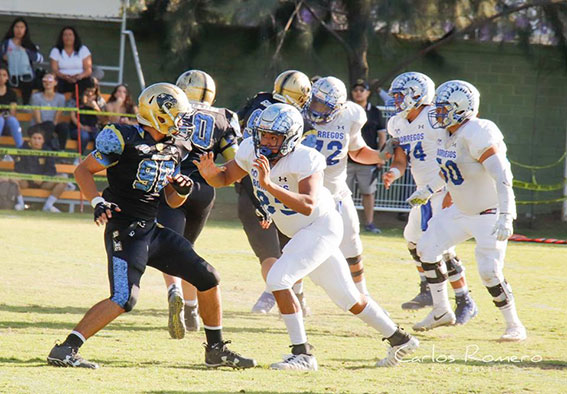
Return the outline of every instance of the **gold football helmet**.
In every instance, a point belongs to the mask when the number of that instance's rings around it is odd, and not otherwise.
[[[211,106],[214,101],[216,93],[216,87],[213,78],[205,72],[200,70],[188,70],[179,76],[177,80],[176,85],[183,90],[190,101],[205,103]]]
[[[139,123],[153,128],[166,135],[175,135],[182,131],[185,131],[183,116],[192,110],[187,98],[183,91],[175,85],[168,83],[156,83],[144,89],[141,93],[138,99],[138,103],[139,111],[137,115],[137,119]]]
[[[275,79],[273,93],[274,98],[286,103],[293,105],[300,110],[301,110],[310,97],[311,91],[311,83],[306,74],[296,70],[288,70],[283,72]]]

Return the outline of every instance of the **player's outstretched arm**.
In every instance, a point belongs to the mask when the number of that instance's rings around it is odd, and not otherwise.
[[[235,160],[231,160],[223,166],[217,166],[214,162],[214,154],[211,152],[201,154],[199,161],[195,160],[193,161],[200,173],[207,182],[210,185],[216,188],[227,186],[243,178],[248,173],[238,165]]]
[[[316,206],[316,199],[321,178],[323,177],[323,172],[317,172],[301,180],[298,185],[298,192],[293,192],[273,183],[270,179],[270,164],[268,160],[265,156],[260,156],[255,162],[254,167],[259,170],[259,174],[258,179],[260,184],[266,191],[279,200],[287,207],[292,210],[301,214],[308,216],[312,213]]]
[[[349,151],[349,155],[352,160],[360,164],[369,165],[378,164],[383,165],[389,159],[393,156],[395,146],[396,148],[394,139],[390,139],[386,144],[383,149],[379,150],[375,150],[365,145],[361,148],[353,151]],[[388,142],[393,141],[390,143]]]

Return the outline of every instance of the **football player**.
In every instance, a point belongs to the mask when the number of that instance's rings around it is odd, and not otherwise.
[[[333,301],[344,310],[348,310],[382,334],[389,342],[391,346],[386,357],[378,362],[376,366],[394,366],[406,355],[415,350],[419,344],[417,339],[401,331],[376,302],[360,293],[350,277],[346,262],[338,247],[342,238],[342,222],[332,195],[323,185],[323,172],[326,166],[325,158],[316,151],[299,143],[303,129],[302,114],[295,108],[284,103],[269,105],[260,115],[254,125],[252,138],[245,139],[241,144],[235,158],[224,167],[216,167],[211,153],[203,155],[197,165],[204,178],[214,187],[226,186],[249,174],[255,191],[261,202],[271,214],[279,230],[290,239],[284,248],[281,256],[267,268],[266,281],[268,288],[274,295],[291,341],[292,354],[284,357],[283,361],[272,364],[270,368],[288,370],[317,370],[318,366],[305,332],[301,307],[292,290],[294,283],[306,276],[322,287]]]
[[[411,174],[418,188],[423,187],[432,179],[438,178],[439,168],[436,158],[438,130],[431,127],[428,120],[428,116],[435,91],[434,83],[428,76],[417,72],[406,72],[396,77],[391,84],[390,93],[393,100],[393,111],[397,114],[388,121],[387,129],[390,136],[398,139],[400,145],[396,149],[390,169],[382,176],[386,189],[405,172],[407,165],[411,162]],[[445,189],[441,189],[433,195],[427,204],[411,209],[404,232],[404,237],[408,244],[409,252],[415,261],[421,279],[420,291],[416,297],[410,301],[402,304],[402,309],[418,309],[432,305],[431,294],[416,249],[417,242],[427,228],[429,220],[442,209],[444,201],[450,200]],[[477,314],[477,308],[469,293],[464,274],[464,268],[455,253],[454,246],[443,253],[443,260],[446,265],[449,279],[455,292],[456,308],[454,314],[447,314],[444,319],[437,321],[438,325],[455,324],[464,324]]]
[[[326,157],[326,165],[324,180],[325,187],[332,193],[342,217],[344,226],[344,233],[340,248],[350,268],[351,274],[356,286],[362,294],[368,295],[368,291],[363,273],[362,252],[362,243],[359,236],[360,228],[358,214],[354,205],[351,193],[346,182],[347,154],[354,161],[361,164],[383,164],[385,159],[390,157],[393,152],[393,139],[384,147],[383,151],[377,151],[368,147],[362,137],[361,130],[367,119],[364,109],[359,105],[347,100],[347,94],[345,84],[335,77],[330,76],[318,79],[313,85],[310,98],[305,107],[306,118],[311,122],[314,130],[306,135],[303,143],[309,146],[314,147]]]
[[[216,92],[215,83],[211,76],[201,70],[189,70],[179,76],[176,85],[184,91],[193,109],[187,116],[189,123],[194,125],[195,129],[191,136],[192,151],[181,164],[181,173],[190,177],[193,182],[193,188],[183,205],[175,209],[164,203],[160,204],[157,219],[159,223],[181,234],[194,245],[206,222],[212,208],[215,197],[215,190],[204,181],[192,162],[204,152],[212,152],[216,156],[220,154],[227,161],[233,159],[237,148],[237,141],[240,136],[240,128],[236,114],[225,108],[216,108],[212,106]],[[165,283],[168,288],[169,318],[168,325],[170,336],[175,339],[183,338],[186,330],[197,331],[200,325],[198,311],[197,291],[195,287],[180,278],[164,274]]]
[[[215,269],[195,252],[190,242],[174,231],[156,223],[160,193],[165,193],[165,201],[172,207],[180,207],[191,192],[192,182],[190,178],[180,173],[179,168],[183,158],[189,153],[191,145],[184,136],[188,128],[183,118],[190,109],[190,105],[183,91],[173,84],[158,83],[144,89],[138,99],[139,112],[137,118],[139,125],[113,124],[106,126],[96,138],[96,148],[74,171],[81,191],[94,207],[94,218],[97,225],[106,225],[104,235],[111,292],[110,297],[99,302],[89,310],[63,343],[54,346],[47,358],[48,364],[64,367],[98,368],[98,364],[84,360],[77,352],[84,342],[123,313],[132,310],[137,301],[141,277],[148,265],[170,275],[180,277],[192,283],[198,290],[207,343],[205,349],[205,364],[214,367],[225,365],[237,368],[255,367],[255,361],[230,351],[222,337],[222,317],[219,278]],[[93,175],[107,168],[108,186],[101,197],[97,190]]]
[[[271,222],[270,213],[265,211],[255,195],[251,182],[250,177],[246,176],[234,186],[238,194],[238,213],[251,247],[261,263],[262,271],[281,255],[281,249],[280,236],[276,227]],[[308,77],[300,71],[294,70],[288,70],[283,72],[275,79],[272,93],[262,92],[255,95],[238,113],[242,128],[244,138],[251,136],[251,130],[260,113],[268,106],[275,103],[286,103],[292,105],[301,110],[309,98],[311,90],[311,83]],[[252,313],[268,313],[275,304],[274,296],[266,289],[259,297],[252,309]],[[310,314],[303,291],[303,283],[300,279],[293,289],[300,302],[305,316]],[[286,241],[282,238],[282,242]]]
[[[415,191],[407,201],[413,205],[427,203],[434,194],[446,184],[453,201],[453,205],[441,211],[431,219],[429,226],[416,246],[433,296],[433,310],[415,329],[423,330],[432,327],[434,322],[450,312],[446,286],[447,272],[441,260],[442,253],[450,247],[472,238],[476,241],[475,255],[481,280],[491,295],[495,306],[499,308],[506,322],[506,329],[500,341],[520,341],[526,339],[526,330],[519,319],[511,289],[503,274],[504,260],[508,239],[513,233],[513,221],[516,216],[515,196],[512,187],[512,173],[506,154],[506,148],[501,131],[492,121],[477,118],[480,94],[474,86],[464,81],[453,80],[444,83],[437,88],[434,101],[435,108],[429,112],[432,126],[443,129],[437,141],[437,159],[441,167],[440,175]]]

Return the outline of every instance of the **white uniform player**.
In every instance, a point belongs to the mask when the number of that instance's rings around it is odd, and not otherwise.
[[[307,341],[301,309],[291,289],[294,283],[306,276],[322,287],[333,301],[344,310],[352,312],[387,338],[392,346],[387,357],[378,362],[377,366],[395,366],[403,356],[413,351],[420,344],[416,339],[400,331],[375,301],[368,299],[358,291],[351,278],[345,260],[338,247],[342,234],[341,218],[335,207],[333,196],[323,185],[323,172],[326,166],[324,157],[314,149],[298,144],[303,128],[303,120],[298,110],[288,104],[272,104],[263,111],[254,128],[253,137],[243,141],[234,160],[228,163],[224,171],[217,169],[211,157],[201,158],[198,168],[205,179],[214,186],[225,185],[250,173],[255,192],[260,201],[271,214],[278,229],[291,239],[282,250],[282,255],[269,269],[266,279],[267,286],[273,292],[292,343],[292,353],[281,362],[272,364],[273,369],[317,370],[317,362]]]
[[[340,248],[350,267],[352,277],[361,293],[368,294],[363,273],[362,256],[362,243],[360,239],[360,225],[358,216],[350,191],[346,182],[347,174],[347,155],[357,162],[364,164],[370,164],[383,163],[387,151],[379,152],[368,147],[362,137],[361,130],[367,120],[366,113],[362,107],[347,100],[346,88],[343,82],[334,77],[325,77],[316,81],[312,87],[311,98],[306,107],[306,116],[312,123],[316,135],[306,137],[304,142],[315,148],[325,156],[327,167],[325,171],[324,185],[331,191],[343,220],[344,233]]]
[[[385,187],[389,188],[392,182],[404,173],[408,164],[411,165],[411,174],[418,188],[423,188],[434,179],[439,179],[439,167],[436,156],[438,138],[441,132],[430,125],[428,116],[435,91],[434,83],[428,76],[417,72],[406,72],[396,77],[391,84],[390,93],[393,100],[393,110],[397,113],[388,120],[387,130],[391,137],[397,139],[399,145],[396,149],[391,167],[383,176]],[[433,304],[426,277],[416,250],[416,246],[423,233],[427,229],[429,220],[443,209],[443,203],[447,193],[444,187],[432,195],[427,204],[414,207],[410,211],[407,224],[404,230],[404,237],[408,243],[408,250],[414,259],[421,278],[420,291],[417,296],[402,305],[402,309],[419,309]],[[437,325],[458,323],[464,324],[477,314],[477,308],[469,293],[464,274],[464,268],[455,253],[453,246],[444,253],[443,259],[446,265],[451,284],[455,292],[456,306],[455,315],[449,314],[445,320],[439,321]]]
[[[518,317],[510,288],[502,273],[508,237],[512,234],[512,222],[516,215],[514,194],[512,188],[512,175],[506,155],[506,146],[501,132],[492,121],[476,118],[479,104],[479,93],[473,85],[462,81],[449,81],[437,88],[435,100],[436,110],[431,112],[433,126],[444,128],[438,142],[437,157],[454,205],[442,211],[432,219],[428,229],[418,243],[418,252],[425,268],[438,282],[431,285],[434,304],[433,312],[421,323],[426,330],[428,322],[437,318],[447,312],[448,302],[443,272],[439,263],[441,253],[448,247],[474,238],[476,242],[475,254],[481,279],[493,298],[493,302],[501,310],[507,325],[502,341],[519,341],[526,338],[526,331]],[[408,200],[414,203],[423,203],[437,187],[429,183],[425,188],[419,189]]]

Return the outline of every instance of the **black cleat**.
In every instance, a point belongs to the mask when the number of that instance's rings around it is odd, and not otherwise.
[[[461,325],[466,324],[469,320],[476,316],[478,312],[478,309],[475,303],[470,294],[459,296],[455,296],[456,306],[455,312],[456,318],[456,323],[454,324]]]
[[[432,306],[433,302],[430,290],[427,282],[420,282],[420,292],[411,300],[402,304],[402,309],[407,310],[416,310],[424,308],[428,306]]]
[[[228,349],[226,345],[232,341],[224,341],[211,345],[205,344],[205,365],[208,367],[217,367],[226,366],[238,369],[243,369],[255,367],[257,364],[254,359],[244,357],[239,354]]]
[[[99,365],[93,362],[88,361],[84,359],[79,355],[77,351],[70,346],[66,345],[62,345],[56,344],[52,349],[50,353],[47,358],[48,364],[53,366],[60,367],[73,367],[94,369],[98,369]]]

